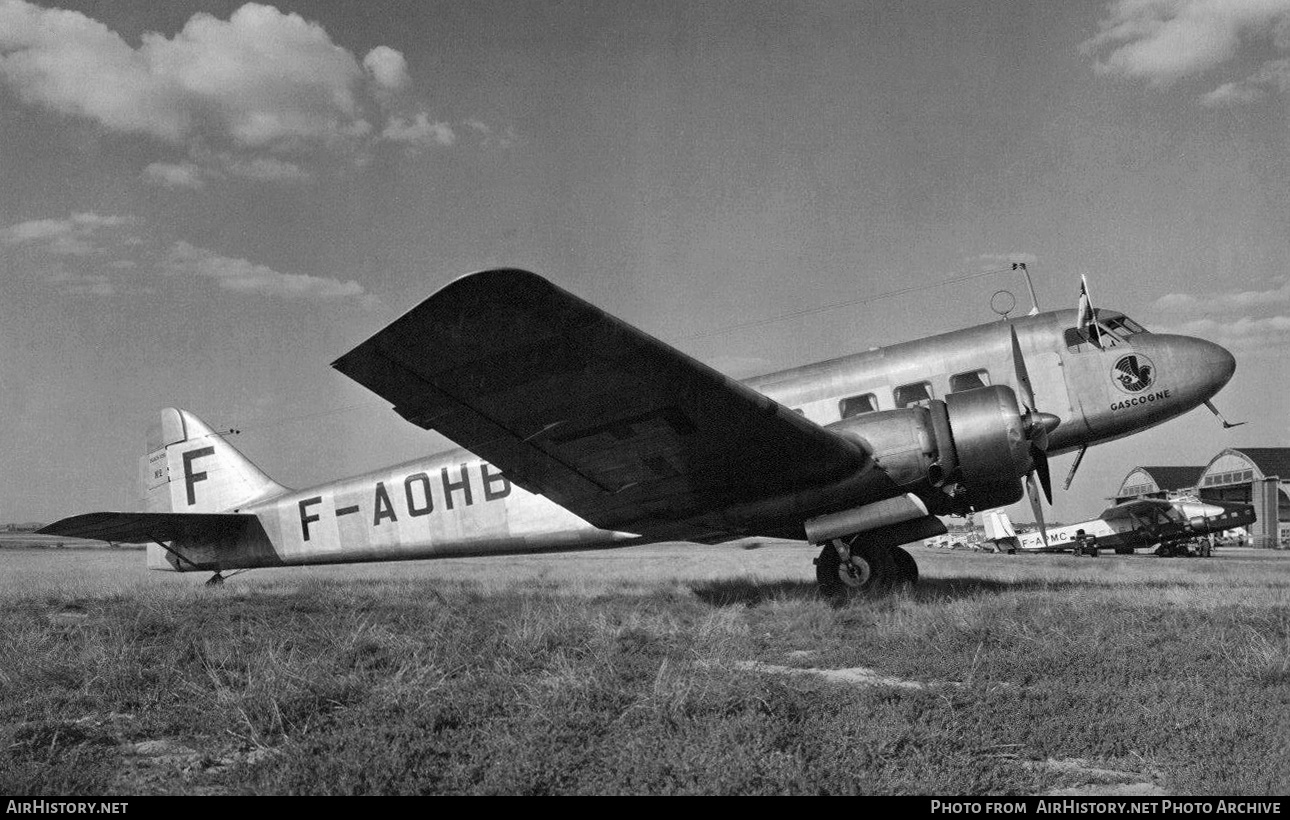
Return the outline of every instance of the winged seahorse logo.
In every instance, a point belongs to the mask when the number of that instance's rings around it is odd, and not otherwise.
[[[1137,393],[1151,386],[1155,379],[1155,369],[1153,363],[1145,356],[1138,354],[1125,355],[1117,360],[1112,369],[1112,376],[1123,391],[1129,393]]]

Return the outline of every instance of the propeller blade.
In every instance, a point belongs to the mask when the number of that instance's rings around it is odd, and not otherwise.
[[[1021,397],[1027,411],[1032,411],[1036,408],[1033,390],[1031,384],[1021,351],[1018,337],[1014,326],[1010,325],[1010,329],[1013,361],[1016,379],[1021,392]]]
[[[1049,546],[1042,506],[1038,496],[1038,491],[1036,487],[1035,472],[1032,472],[1027,475],[1026,486],[1026,491],[1031,504],[1036,523],[1038,524],[1045,547]]]
[[[1032,460],[1034,464],[1034,472],[1038,477],[1040,485],[1043,489],[1044,495],[1049,505],[1052,505],[1052,493],[1050,471],[1047,457],[1045,452],[1036,447],[1032,447],[1031,452]]]

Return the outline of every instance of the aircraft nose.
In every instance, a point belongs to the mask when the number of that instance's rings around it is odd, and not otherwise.
[[[1204,340],[1196,339],[1196,357],[1199,362],[1206,381],[1213,385],[1213,389],[1215,393],[1228,383],[1234,374],[1236,364],[1234,356],[1225,348],[1217,344]]]

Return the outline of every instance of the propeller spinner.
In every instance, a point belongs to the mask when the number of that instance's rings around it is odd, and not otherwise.
[[[1060,423],[1060,418],[1050,413],[1042,412],[1037,409],[1033,391],[1020,346],[1015,327],[1010,325],[1013,363],[1021,400],[1024,407],[1023,423],[1026,437],[1030,444],[1029,451],[1032,467],[1026,477],[1026,492],[1046,547],[1048,542],[1042,506],[1036,486],[1036,476],[1049,504],[1052,503],[1051,479],[1046,451],[1048,447],[1049,435]]]

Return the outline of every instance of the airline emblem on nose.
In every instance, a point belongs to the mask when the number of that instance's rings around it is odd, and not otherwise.
[[[1156,372],[1153,363],[1145,356],[1138,353],[1124,356],[1117,360],[1112,369],[1111,374],[1118,387],[1125,393],[1138,393],[1150,387],[1155,382]]]

